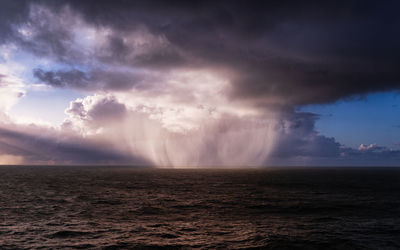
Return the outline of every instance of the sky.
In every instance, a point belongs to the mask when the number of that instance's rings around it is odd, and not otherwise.
[[[143,1],[2,0],[0,8],[0,164],[65,165],[95,164],[133,165],[163,167],[214,167],[311,166],[400,166],[400,73],[399,69],[400,43],[398,10],[400,5],[397,1]]]

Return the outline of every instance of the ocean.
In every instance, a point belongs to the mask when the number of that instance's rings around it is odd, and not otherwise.
[[[0,249],[400,249],[400,168],[275,168],[251,169],[142,169],[125,167],[31,166],[1,166],[0,171]]]

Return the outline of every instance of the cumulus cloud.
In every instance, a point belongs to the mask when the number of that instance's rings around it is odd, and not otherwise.
[[[110,126],[110,124],[117,123],[121,122],[125,117],[127,110],[124,104],[118,102],[114,96],[107,95],[107,96],[96,95],[92,96],[89,96],[84,99],[78,99],[70,103],[70,107],[65,111],[69,118],[64,122],[63,127],[66,128],[76,129],[84,134],[88,133],[90,134],[94,133],[105,126]]]

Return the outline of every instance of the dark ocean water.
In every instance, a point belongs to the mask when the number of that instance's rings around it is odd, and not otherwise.
[[[192,248],[211,249],[400,249],[400,168],[332,168],[241,170],[188,170],[138,169],[114,167],[0,167],[0,249],[48,249],[67,248],[84,249],[88,248],[101,249],[188,249]]]

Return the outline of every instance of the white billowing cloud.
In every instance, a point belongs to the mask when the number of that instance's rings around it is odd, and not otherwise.
[[[217,118],[210,117],[208,121],[203,121],[195,128],[191,127],[178,132],[171,128],[164,127],[161,121],[150,114],[139,110],[129,110],[124,117],[114,122],[103,123],[101,128],[89,126],[97,121],[91,120],[82,123],[88,127],[80,128],[95,132],[99,138],[106,138],[113,147],[122,150],[128,148],[133,155],[137,155],[149,160],[154,164],[160,166],[176,166],[180,167],[207,166],[240,166],[249,165],[258,166],[264,163],[272,146],[274,139],[274,130],[273,121],[250,118],[240,118],[236,116],[221,115]],[[182,125],[186,125],[184,120]]]
[[[70,103],[70,107],[64,112],[70,117],[64,122],[63,127],[77,131],[83,135],[91,135],[101,133],[102,129],[109,127],[114,123],[118,123],[125,118],[126,109],[125,105],[118,102],[114,96],[108,94],[106,95],[97,95],[89,96],[83,99],[78,99]]]
[[[198,129],[200,124],[208,119],[218,119],[221,113],[225,113],[226,104],[224,92],[229,87],[228,82],[224,79],[205,71],[186,71],[181,72],[174,72],[163,78],[161,82],[153,83],[145,89],[134,89],[129,92],[115,93],[126,105],[132,109],[148,114],[151,119],[157,120],[161,123],[163,127],[171,131],[183,133],[194,129]]]
[[[165,81],[151,84],[144,89],[134,89],[128,92],[116,92],[112,94],[97,94],[73,101],[65,112],[70,116],[65,122],[63,127],[72,129],[86,136],[95,134],[99,137],[107,138],[114,147],[122,149],[129,148],[133,155],[137,155],[152,161],[155,165],[164,166],[227,166],[260,165],[264,163],[274,143],[274,127],[276,123],[276,115],[271,111],[268,115],[258,112],[256,108],[244,107],[226,99],[225,92],[229,90],[229,82],[216,72],[204,71],[185,71],[171,72]]]

